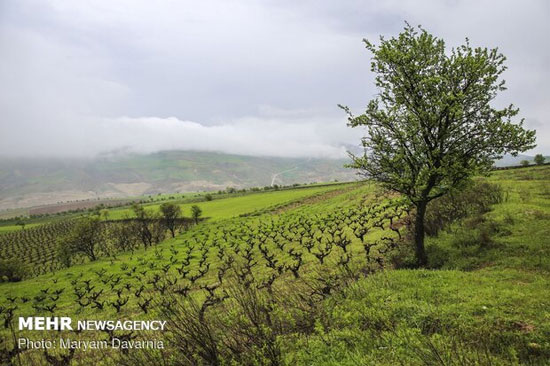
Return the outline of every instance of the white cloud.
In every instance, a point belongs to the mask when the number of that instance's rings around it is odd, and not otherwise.
[[[191,121],[180,120],[174,117],[163,118],[155,117],[120,117],[116,118],[88,119],[80,122],[77,126],[65,125],[65,130],[48,134],[48,139],[35,139],[31,137],[32,143],[26,155],[38,155],[47,148],[54,156],[88,156],[120,149],[133,152],[144,153],[170,149],[216,151],[247,155],[290,157],[308,157],[341,158],[346,156],[346,149],[341,142],[347,140],[358,141],[360,137],[357,130],[351,130],[345,127],[345,121],[337,120],[293,118],[284,120],[265,117],[249,117],[218,125],[205,125]],[[11,155],[9,150],[17,148],[16,143],[7,142],[0,152],[6,155]],[[34,131],[35,136],[45,136],[41,133]],[[57,147],[52,151],[52,145]],[[67,139],[67,135],[74,138]]]
[[[161,149],[183,149],[217,151],[248,155],[261,155],[287,157],[345,157],[345,149],[341,144],[341,138],[346,137],[346,130],[341,127],[342,121],[329,122],[325,121],[302,121],[298,122],[288,121],[282,122],[278,120],[253,118],[247,118],[227,124],[207,126],[195,122],[179,120],[175,118],[129,118],[125,117],[102,122],[105,129],[111,131],[116,138],[110,141],[113,147],[121,143],[135,151],[149,152]],[[119,136],[124,136],[121,142]]]

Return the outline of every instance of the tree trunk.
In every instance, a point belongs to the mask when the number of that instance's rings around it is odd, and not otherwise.
[[[90,261],[95,261],[97,258],[95,254],[95,252],[94,248],[95,244],[91,243],[90,246],[88,254]]]
[[[425,230],[424,229],[424,220],[427,204],[427,202],[419,202],[416,207],[417,207],[416,217],[415,224],[415,240],[416,258],[418,266],[422,267],[427,264],[427,258],[424,245]]]

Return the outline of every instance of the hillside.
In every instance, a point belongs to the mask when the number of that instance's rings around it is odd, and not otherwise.
[[[167,349],[141,352],[77,351],[73,354],[61,349],[51,353],[58,358],[65,356],[70,364],[105,364],[146,365],[173,364],[170,359],[185,365],[229,364],[286,365],[427,365],[547,365],[550,354],[549,272],[550,166],[543,166],[494,172],[489,178],[478,178],[470,188],[431,207],[430,232],[427,242],[430,268],[418,270],[410,267],[410,247],[397,238],[406,236],[407,211],[396,197],[386,195],[374,185],[362,183],[266,193],[230,198],[204,203],[205,217],[211,209],[214,219],[204,221],[150,248],[115,254],[19,282],[0,284],[0,304],[3,317],[30,315],[39,312],[82,319],[167,319],[169,331],[159,334],[122,332],[17,332],[17,336],[54,339],[62,335],[84,340],[131,336],[137,339],[163,339],[170,345]],[[23,364],[45,364],[39,349],[21,352]],[[10,340],[6,338],[6,349],[10,351]]]
[[[0,159],[0,209],[28,207],[60,202],[111,197],[126,197],[164,193],[222,190],[228,187],[242,188],[275,184],[288,184],[341,180],[352,180],[356,177],[352,171],[343,167],[345,160],[257,157],[190,151],[168,151],[144,155],[127,155],[105,156],[93,159]]]

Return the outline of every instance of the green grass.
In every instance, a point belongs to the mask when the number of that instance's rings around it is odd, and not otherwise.
[[[161,194],[148,196],[129,197],[132,201],[142,202],[150,211],[157,211],[162,202],[174,202],[180,204],[184,210],[185,215],[190,215],[190,207],[195,204],[205,208],[209,211],[204,216],[211,218],[226,218],[268,208],[272,205],[278,205],[283,204],[291,200],[303,198],[311,194],[316,194],[345,186],[351,183],[338,183],[332,182],[311,184],[274,191],[248,191],[244,192],[238,191],[233,193],[221,192],[210,192]],[[81,212],[69,212],[31,218],[23,218],[27,228],[56,221],[72,219],[82,215],[86,215],[89,211],[85,209]],[[109,212],[108,220],[119,220],[126,216],[133,217],[133,212],[128,204],[123,206],[103,209]],[[20,230],[21,226],[15,225],[16,219],[6,220],[0,223],[0,234]],[[16,214],[24,216],[29,214],[25,209],[20,209]],[[227,201],[227,199],[243,198],[254,195],[241,201]],[[210,194],[213,200],[206,202],[204,196]],[[222,203],[217,200],[224,200]]]
[[[35,227],[41,224],[39,223],[33,223],[29,224],[26,224],[24,228],[24,229],[19,225],[8,225],[0,226],[0,233],[10,232],[14,231],[18,231],[34,227]]]
[[[332,184],[327,186],[313,187],[275,191],[252,193],[243,196],[227,198],[216,199],[209,201],[186,203],[180,204],[183,215],[188,217],[190,216],[191,206],[196,205],[202,209],[203,217],[207,217],[211,220],[219,220],[234,217],[254,211],[278,205],[295,200],[336,189],[343,186],[342,184]],[[108,219],[115,220],[133,216],[133,212],[130,208],[110,209]],[[158,204],[149,204],[145,206],[148,210],[156,211],[160,208]]]
[[[544,356],[550,356],[550,313],[548,309],[550,294],[547,277],[516,270],[490,270],[485,269],[476,272],[415,270],[397,270],[380,273],[359,281],[325,303],[315,332],[308,336],[299,336],[287,340],[285,346],[286,364],[309,365],[460,365],[466,364],[503,365],[523,363],[544,364]]]

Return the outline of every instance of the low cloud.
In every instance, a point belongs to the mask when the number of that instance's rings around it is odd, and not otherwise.
[[[206,125],[196,122],[183,120],[173,117],[164,118],[154,117],[119,117],[96,119],[90,118],[82,121],[77,125],[65,124],[64,131],[45,131],[46,135],[35,130],[23,141],[7,141],[0,149],[0,154],[11,156],[10,151],[18,150],[21,157],[21,143],[27,146],[23,155],[30,156],[40,156],[42,151],[48,151],[49,156],[64,156],[81,157],[92,156],[122,149],[128,152],[147,153],[163,150],[192,150],[213,151],[256,156],[341,158],[346,157],[346,147],[343,142],[359,143],[360,134],[358,130],[352,130],[346,127],[345,120],[307,119],[303,117],[286,118],[248,117],[222,124]]]
[[[95,137],[96,141],[92,146],[102,146],[102,150],[114,149],[118,146],[126,146],[130,151],[143,152],[151,152],[166,149],[177,149],[215,151],[247,155],[287,157],[310,157],[341,158],[346,156],[346,149],[342,144],[342,139],[350,139],[352,134],[347,131],[343,121],[283,121],[250,117],[224,124],[207,126],[193,121],[183,121],[174,117],[166,118],[151,117],[139,118],[121,117],[121,118],[102,120],[98,126],[106,134]]]

